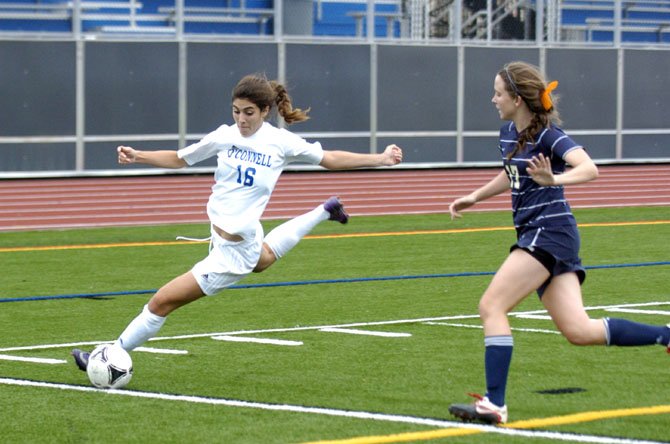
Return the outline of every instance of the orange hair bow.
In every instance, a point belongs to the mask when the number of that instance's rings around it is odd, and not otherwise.
[[[558,86],[558,81],[551,81],[542,92],[540,97],[542,105],[547,112],[553,107],[553,103],[550,95],[553,90]]]

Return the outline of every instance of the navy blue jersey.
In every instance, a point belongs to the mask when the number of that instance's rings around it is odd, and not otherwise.
[[[527,172],[527,160],[541,153],[551,161],[553,174],[562,174],[566,167],[565,157],[568,152],[582,147],[575,142],[559,128],[554,126],[543,129],[537,136],[534,144],[528,143],[524,149],[520,149],[512,159],[507,159],[509,153],[513,151],[517,143],[519,135],[513,122],[509,122],[502,126],[500,133],[500,148],[503,160],[504,167],[510,181],[512,200],[513,218],[515,226],[519,231],[535,227],[549,227],[576,224],[569,205],[565,198],[563,186],[542,186],[536,183]]]

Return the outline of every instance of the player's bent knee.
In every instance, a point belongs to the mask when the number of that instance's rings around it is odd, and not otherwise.
[[[483,299],[479,302],[478,311],[480,318],[484,321],[498,317],[506,317],[508,311],[494,301]]]
[[[585,337],[578,335],[564,335],[570,344],[577,346],[583,346],[592,345]]]
[[[254,273],[260,273],[267,269],[272,263],[267,263],[259,260],[258,264],[256,266],[252,271]]]
[[[571,344],[579,346],[598,345],[602,345],[606,343],[606,334],[603,323],[599,320],[595,320],[587,319],[587,320],[567,322],[557,322],[557,327],[562,334]]]
[[[151,313],[157,316],[165,317],[177,309],[198,299],[205,295],[201,293],[195,294],[184,294],[174,295],[164,294],[159,291],[152,297],[148,303],[148,308]]]
[[[561,332],[571,345],[581,346],[595,345],[600,342],[594,338],[592,334],[586,329],[568,329]]]
[[[147,305],[150,312],[154,315],[164,317],[168,315],[173,309],[169,308],[167,304],[159,298],[157,298],[154,296]]]
[[[267,245],[268,244],[263,244],[263,246],[259,260],[256,266],[253,270],[254,273],[259,273],[265,270],[271,266],[277,259],[274,253]]]

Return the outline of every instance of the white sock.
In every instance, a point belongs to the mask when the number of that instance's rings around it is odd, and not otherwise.
[[[278,259],[282,257],[296,245],[306,235],[317,225],[329,218],[329,213],[325,210],[323,205],[319,205],[318,207],[305,214],[301,215],[282,224],[275,228],[265,237],[264,241],[270,248]]]
[[[156,334],[160,329],[167,318],[158,316],[150,312],[147,305],[145,305],[142,312],[130,323],[116,341],[116,344],[120,346],[127,351],[131,351],[145,342]]]

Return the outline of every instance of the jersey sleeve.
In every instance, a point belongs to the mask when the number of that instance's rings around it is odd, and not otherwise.
[[[217,136],[220,132],[225,130],[226,124],[216,130],[208,134],[201,140],[184,148],[177,151],[178,157],[184,160],[190,166],[216,155],[220,149],[220,145],[217,141]]]
[[[552,155],[565,159],[565,156],[570,152],[576,149],[583,149],[583,146],[577,143],[560,129],[558,128],[551,128],[544,137],[545,141],[544,141],[551,150]]]
[[[323,148],[319,142],[308,142],[303,138],[286,130],[280,130],[282,131],[286,146],[286,163],[304,163],[318,165],[324,157]]]

